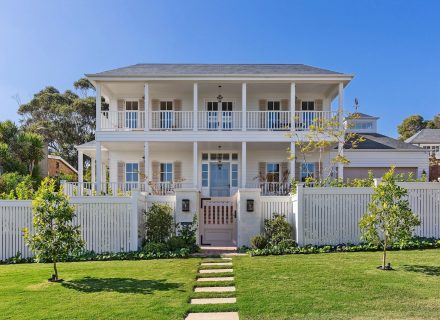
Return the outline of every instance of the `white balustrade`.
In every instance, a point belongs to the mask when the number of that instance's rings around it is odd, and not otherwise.
[[[116,131],[121,130],[139,130],[145,127],[145,111],[101,111],[101,130],[112,130]]]
[[[330,129],[333,127],[338,127],[338,113],[330,111],[296,111],[294,116],[295,124],[295,130],[301,131],[306,130],[310,130],[311,126],[319,128],[325,128]]]
[[[165,131],[172,130],[193,130],[193,111],[151,111],[151,118],[152,130],[167,130]]]
[[[290,130],[291,118],[289,111],[247,111],[247,130]]]
[[[198,111],[198,130],[219,130],[223,131],[236,130],[240,130],[242,125],[241,116],[242,118],[242,111]]]

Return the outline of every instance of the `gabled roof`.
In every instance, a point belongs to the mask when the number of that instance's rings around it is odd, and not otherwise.
[[[405,140],[405,142],[415,144],[440,144],[440,129],[422,129],[411,137]]]
[[[76,169],[71,165],[63,158],[59,156],[52,155],[48,155],[48,159],[54,159],[58,160],[62,162],[73,171],[77,174],[78,174],[77,169]]]
[[[361,133],[363,134],[357,134],[362,137],[366,140],[362,142],[353,150],[396,150],[419,151],[424,151],[424,149],[402,141],[380,134],[376,133],[365,133],[367,134]],[[344,149],[353,149],[349,142],[348,144],[344,145]]]
[[[364,113],[358,112],[356,112],[351,115],[352,118],[361,119],[379,119],[379,117],[372,116]]]
[[[181,76],[198,75],[202,76],[211,75],[225,76],[230,75],[278,75],[282,76],[295,75],[344,75],[341,73],[329,70],[301,64],[163,64],[160,63],[156,64],[138,64],[97,73],[93,74],[85,74],[89,77],[138,77],[161,76]]]

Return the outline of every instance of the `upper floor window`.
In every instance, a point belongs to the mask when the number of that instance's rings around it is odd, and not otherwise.
[[[138,102],[139,101],[132,101],[128,100],[126,101],[125,102],[126,110],[129,111],[137,111],[139,107]]]
[[[172,111],[173,109],[173,102],[171,101],[160,101],[160,110],[163,111]]]
[[[171,163],[161,163],[160,166],[160,181],[163,182],[172,182],[173,180],[173,164]]]
[[[126,188],[129,190],[135,187],[137,182],[139,181],[139,164],[137,163],[126,163],[125,166],[125,176]]]
[[[280,167],[279,163],[267,163],[267,169],[266,167],[267,172],[266,175],[267,182],[277,182],[277,184],[280,180]]]
[[[300,174],[301,182],[305,182],[308,177],[313,178],[315,175],[315,164],[313,163],[301,163],[301,169]]]
[[[315,102],[313,101],[302,101],[301,107],[302,111],[311,111],[315,110]]]
[[[268,111],[279,111],[280,109],[281,104],[280,101],[267,101],[267,105]]]
[[[373,122],[369,121],[370,122],[363,122],[355,121],[353,127],[354,129],[365,130],[373,129]]]

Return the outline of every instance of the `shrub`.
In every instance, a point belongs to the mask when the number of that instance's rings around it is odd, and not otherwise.
[[[197,223],[197,217],[198,216],[194,215],[193,220],[191,224],[185,224],[179,223],[178,226],[177,232],[180,237],[185,241],[187,247],[191,247],[196,245],[196,241]]]
[[[297,247],[297,244],[295,240],[291,239],[282,239],[278,244],[278,246],[284,249]]]
[[[167,246],[168,250],[173,251],[179,250],[179,249],[188,247],[186,242],[182,237],[178,236],[173,236],[167,240]]]
[[[268,243],[268,239],[263,235],[259,234],[261,235],[257,235],[251,238],[251,244],[252,248],[257,249],[262,249],[266,247]]]
[[[145,223],[147,238],[147,242],[154,242],[165,243],[171,235],[173,230],[173,209],[169,205],[165,204],[157,203],[153,203],[149,210],[145,212],[146,218],[146,225]]]
[[[166,244],[165,243],[149,242],[148,243],[147,242],[143,248],[143,251],[148,253],[157,254],[165,252],[169,251],[168,250],[168,248]]]
[[[285,216],[277,214],[274,214],[274,217],[271,219],[264,219],[264,232],[265,236],[268,240],[270,245],[275,245],[284,240],[291,239],[292,237],[292,227],[286,220]]]

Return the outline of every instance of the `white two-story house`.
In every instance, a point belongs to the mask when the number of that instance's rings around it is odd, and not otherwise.
[[[255,199],[255,191],[260,196],[284,196],[290,194],[290,180],[304,181],[308,176],[317,176],[320,170],[331,167],[330,161],[338,145],[332,145],[325,150],[303,156],[294,142],[306,140],[311,126],[334,118],[341,129],[344,121],[344,88],[354,79],[352,75],[299,64],[139,64],[104,72],[86,75],[96,88],[96,140],[77,147],[79,159],[78,176],[75,193],[84,193],[93,188],[97,194],[122,194],[135,189],[151,197],[173,197],[177,213],[184,211],[199,212],[199,231],[202,238],[211,243],[239,245],[248,244],[250,232],[238,231],[228,203],[218,210],[202,209],[204,199],[229,200],[232,207],[239,191],[252,190],[251,200]],[[408,152],[375,134],[376,122],[359,119],[360,132],[369,133],[370,143],[358,151],[346,150],[352,161],[347,167],[351,178],[366,176],[371,162],[378,172],[393,164],[407,168],[419,175],[428,165],[419,149]],[[83,181],[83,155],[92,158],[92,183]],[[335,171],[340,178],[344,178],[344,166],[339,164]],[[256,219],[251,217],[241,224],[242,228],[256,223]],[[176,215],[177,220],[191,221],[191,215]],[[185,198],[192,199],[189,211],[184,209]],[[374,154],[376,145],[382,145],[378,153]],[[222,215],[212,219],[211,212]],[[183,189],[189,191],[180,198]],[[222,226],[213,226],[221,221]]]

